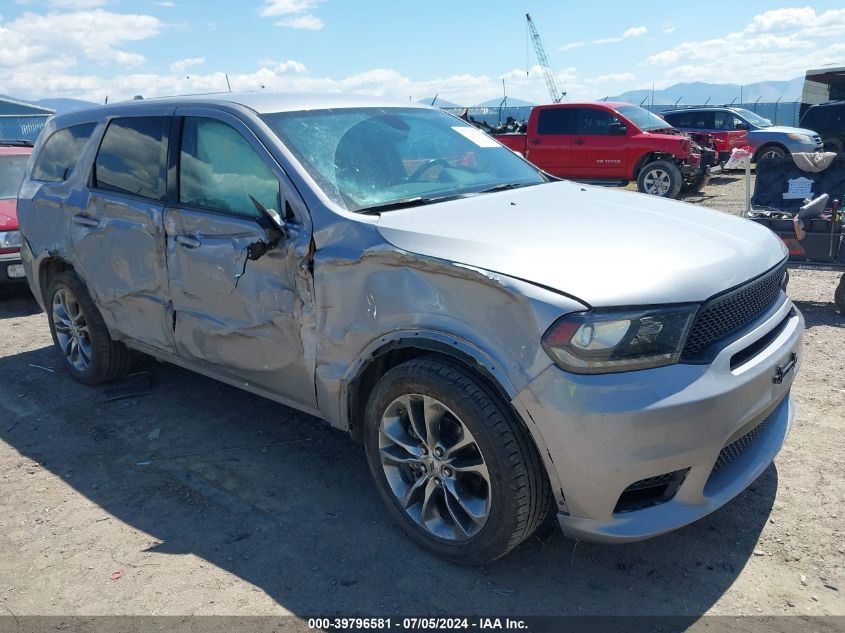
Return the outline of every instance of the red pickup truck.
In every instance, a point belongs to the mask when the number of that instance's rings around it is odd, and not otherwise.
[[[495,138],[553,176],[582,181],[606,184],[624,184],[636,180],[640,192],[675,198],[683,188],[692,189],[702,186],[711,170],[711,164],[715,162],[713,151],[699,146],[687,135],[674,129],[664,120],[641,107],[624,103],[599,102],[540,105],[533,108],[523,133],[495,134]]]

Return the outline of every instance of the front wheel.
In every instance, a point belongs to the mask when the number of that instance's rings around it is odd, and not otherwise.
[[[644,166],[637,177],[638,192],[670,198],[676,198],[680,192],[683,183],[681,173],[677,166],[667,160],[658,160]]]
[[[369,399],[366,415],[365,449],[372,476],[389,512],[414,541],[441,557],[460,564],[484,564],[505,555],[533,533],[550,512],[551,492],[540,458],[526,430],[496,395],[462,367],[434,358],[423,358],[405,362],[386,373],[378,382]]]
[[[74,378],[86,384],[96,384],[109,381],[121,376],[128,370],[130,361],[128,349],[121,343],[112,340],[101,315],[89,294],[84,284],[73,271],[59,273],[50,283],[47,294],[47,309],[48,321],[54,345],[59,352],[65,367]]]

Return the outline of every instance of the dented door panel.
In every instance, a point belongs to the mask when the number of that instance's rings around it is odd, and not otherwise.
[[[70,210],[70,235],[77,266],[95,298],[112,335],[121,339],[126,338],[140,340],[162,350],[173,351],[172,314],[168,301],[167,278],[165,268],[163,218],[163,207],[159,204],[110,192],[93,191],[84,208]]]
[[[301,333],[304,324],[310,324],[310,301],[303,301],[311,292],[306,270],[299,268],[296,245],[303,237],[293,224],[287,237],[257,260],[247,260],[247,246],[267,238],[264,228],[254,220],[206,211],[170,208],[165,213],[167,259],[171,301],[176,312],[175,338],[178,354],[187,360],[210,366],[216,371],[268,390],[308,406],[316,405],[313,383],[313,352],[305,350],[303,342],[314,338]]]

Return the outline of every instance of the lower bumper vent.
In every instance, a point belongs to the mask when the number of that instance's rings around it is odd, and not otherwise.
[[[689,468],[651,477],[635,482],[626,488],[620,496],[613,513],[621,513],[644,509],[670,500],[675,494],[689,471]]]

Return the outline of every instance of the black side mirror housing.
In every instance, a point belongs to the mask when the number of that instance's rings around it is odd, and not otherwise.
[[[745,123],[741,122],[735,124],[735,129],[738,130],[748,130],[749,126]]]
[[[623,136],[627,134],[628,128],[623,124],[618,122],[614,122],[609,124],[608,131],[610,135],[614,135]]]

